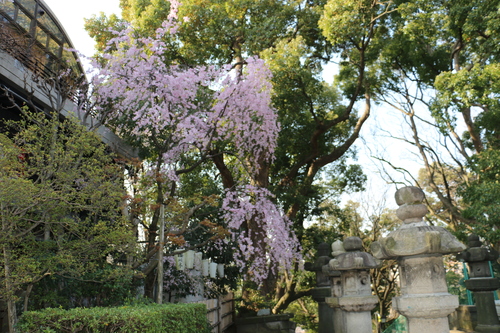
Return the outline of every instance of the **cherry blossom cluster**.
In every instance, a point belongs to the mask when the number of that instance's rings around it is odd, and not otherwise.
[[[178,2],[171,0],[172,14],[153,37],[139,38],[132,27],[116,33],[116,37],[111,40],[103,61],[95,61],[91,81],[95,91],[95,112],[105,116],[106,124],[123,137],[132,138],[146,149],[155,150],[161,161],[159,165],[151,164],[153,176],[160,174],[168,180],[177,181],[182,158],[187,155],[209,156],[214,147],[233,157],[236,170],[246,170],[248,176],[240,178],[253,179],[262,161],[270,162],[273,157],[279,131],[277,113],[271,106],[271,72],[262,60],[256,57],[247,58],[242,70],[227,66],[202,66],[190,67],[173,62],[169,59],[164,37],[174,34],[177,27],[177,14]],[[234,189],[227,190],[222,214],[240,247],[235,253],[235,261],[257,281],[265,279],[270,269],[288,268],[297,257],[298,244],[284,215],[275,205],[268,190],[243,184]],[[257,228],[242,228],[249,220],[256,224]],[[262,246],[256,243],[259,237],[264,242]]]
[[[161,39],[165,31],[160,31],[155,38],[132,38],[133,30],[128,28],[111,41],[116,51],[105,54],[105,65],[95,64],[96,70],[91,81],[97,91],[97,112],[113,119],[124,119],[116,127],[118,134],[134,135],[141,138],[144,145],[151,145],[151,139],[162,139],[164,166],[175,165],[182,155],[194,151],[207,152],[213,144],[224,142],[231,148],[231,153],[241,160],[247,161],[246,166],[257,166],[259,160],[272,158],[279,129],[276,112],[270,107],[270,72],[263,60],[256,58],[248,58],[245,70],[240,74],[230,67],[200,66],[190,68],[177,64],[171,64],[165,57],[165,46]],[[250,173],[257,171],[249,168]],[[131,129],[130,123],[135,124]]]
[[[291,223],[275,204],[272,199],[273,195],[266,189],[247,185],[240,187],[236,190],[227,190],[223,205],[223,216],[228,222],[228,227],[232,232],[232,236],[238,246],[235,250],[234,260],[241,270],[247,272],[248,277],[259,283],[268,277],[269,273],[279,270],[290,270],[293,263],[301,261],[299,242],[291,229]],[[253,226],[248,227],[249,223]]]
[[[182,297],[182,296],[196,294],[195,285],[197,282],[194,277],[189,274],[189,272],[177,270],[176,265],[175,258],[172,256],[168,256],[164,258],[164,282],[163,286],[166,293],[177,293],[177,296]]]

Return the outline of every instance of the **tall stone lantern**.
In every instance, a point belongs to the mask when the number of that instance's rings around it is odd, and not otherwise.
[[[362,251],[362,240],[358,237],[349,237],[344,240],[343,246],[346,252],[339,254],[336,258],[331,260],[329,264],[332,271],[340,271],[341,289],[341,297],[331,297],[325,299],[329,306],[342,309],[343,315],[343,319],[342,332],[372,333],[371,311],[378,302],[378,298],[372,294],[371,286],[370,269],[379,267],[380,262],[370,254]]]
[[[400,206],[395,214],[404,222],[399,228],[377,242],[372,243],[371,250],[375,257],[381,259],[397,259],[399,265],[401,292],[401,296],[393,298],[393,308],[403,315],[408,319],[409,333],[450,333],[449,325],[447,316],[453,312],[459,305],[458,296],[449,294],[446,283],[443,261],[443,255],[463,251],[466,247],[444,228],[428,225],[423,219],[427,212],[427,208],[423,203],[425,197],[423,192],[419,188],[411,186],[399,189],[396,193],[396,202]]]

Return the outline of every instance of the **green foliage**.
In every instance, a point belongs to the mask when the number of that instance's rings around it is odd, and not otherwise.
[[[468,186],[462,187],[461,194],[466,207],[463,211],[464,216],[473,219],[479,223],[474,229],[474,232],[491,242],[500,242],[500,231],[496,229],[500,222],[500,203],[498,194],[500,190],[500,151],[493,149],[488,149],[472,157],[470,163],[470,167],[477,176]]]
[[[138,285],[138,281],[133,279],[133,271],[124,267],[115,267],[111,265],[102,266],[104,267],[84,274],[77,279],[58,275],[47,276],[35,285],[32,291],[30,299],[30,310],[37,310],[49,307],[60,307],[66,309],[77,307],[110,306],[118,306],[126,303],[136,295]]]
[[[496,159],[484,150],[500,148],[498,144],[500,119],[499,106],[499,37],[498,0],[447,1],[443,0],[397,0],[392,3],[392,9],[374,35],[381,50],[370,74],[378,78],[375,98],[385,102],[403,115],[410,131],[403,131],[402,137],[416,148],[425,168],[418,180],[419,185],[428,192],[428,204],[434,220],[445,222],[453,231],[465,233],[475,229],[489,240],[498,241],[499,237],[495,232],[491,232],[492,226],[497,225],[494,194],[497,190],[494,178],[482,175],[483,167],[476,167],[478,159],[489,160],[493,164]],[[356,8],[356,13],[343,13],[342,17],[355,17],[360,26],[364,22],[359,13],[366,12]],[[354,3],[369,3],[362,1],[350,1]],[[387,131],[395,136],[392,128]]]
[[[265,0],[212,1],[206,0],[188,0],[182,2],[177,14],[181,22],[177,35],[179,40],[167,39],[169,58],[174,61],[190,65],[208,62],[215,63],[230,63],[234,57],[241,57],[243,53],[249,55],[256,54],[260,51],[273,45],[277,38],[291,35],[292,31],[288,29],[293,22],[294,5],[286,2]],[[152,36],[163,21],[167,20],[170,8],[170,2],[165,0],[122,0],[120,3],[123,19],[138,28],[141,34]],[[100,51],[103,51],[101,40],[97,33],[105,27],[112,27],[117,30],[123,22],[112,17],[108,18],[102,16],[92,18],[86,21],[86,29],[95,39],[99,41]]]
[[[100,51],[103,51],[106,47],[109,40],[115,36],[112,31],[110,31],[111,26],[115,31],[120,31],[124,25],[124,21],[120,19],[114,14],[112,14],[108,17],[102,13],[98,16],[94,16],[90,19],[85,19],[85,28],[89,34],[96,42],[95,48]]]
[[[18,121],[9,121],[6,125],[10,132],[0,135],[0,218],[1,222],[0,241],[4,255],[0,262],[5,282],[0,287],[0,293],[10,301],[17,300],[21,291],[25,291],[25,300],[29,299],[31,288],[46,277],[61,278],[77,281],[88,280],[102,286],[130,279],[133,271],[122,261],[136,249],[130,227],[121,212],[124,194],[122,171],[95,133],[69,119],[63,120],[56,113],[49,115],[24,110],[22,119]],[[51,290],[35,288],[40,306],[54,297]]]
[[[459,304],[468,304],[467,291],[464,282],[464,278],[462,274],[458,274],[453,270],[446,270],[446,281],[448,288],[448,292],[453,295],[457,295],[459,299]]]
[[[137,332],[151,333],[164,332],[189,333],[210,333],[207,323],[206,314],[206,306],[202,304],[167,304],[163,305],[151,304],[147,305],[125,306],[113,308],[77,308],[69,310],[50,308],[39,311],[33,311],[25,312],[21,318],[17,327],[22,332],[28,333],[86,332],[93,332],[97,333],[116,332],[130,333]]]
[[[369,37],[370,32],[370,27],[373,22],[373,18],[378,14],[376,3],[371,0],[349,0],[347,1],[328,1],[324,8],[323,14],[319,22],[319,26],[323,31],[325,36],[334,44],[353,43],[355,47],[361,44],[361,39]],[[351,37],[347,42],[345,36]]]
[[[428,220],[437,225],[442,224],[444,225],[442,221],[449,220],[448,226],[451,231],[462,240],[466,240],[465,232],[467,232],[467,227],[462,223],[458,221],[452,221],[449,212],[443,203],[433,192],[433,186],[444,193],[448,193],[450,197],[449,202],[458,207],[463,207],[463,202],[458,190],[463,184],[463,169],[459,168],[450,164],[440,163],[433,163],[426,169],[420,169],[417,180],[419,185],[426,194],[426,199],[427,205],[432,213],[427,216]],[[432,172],[432,178],[429,177],[428,170]]]
[[[331,11],[323,15],[327,7],[335,6],[336,1],[297,1],[245,0],[231,1],[209,0],[184,0],[178,9],[179,26],[176,34],[165,37],[166,61],[187,66],[221,64],[232,64],[239,70],[245,57],[255,55],[265,59],[273,74],[273,104],[279,115],[281,129],[273,165],[259,165],[262,172],[259,184],[267,187],[276,195],[276,199],[293,223],[295,233],[301,239],[304,231],[303,224],[309,217],[321,215],[323,202],[346,191],[361,190],[366,179],[360,166],[349,166],[355,155],[352,147],[368,114],[368,108],[361,116],[355,106],[360,99],[366,98],[366,105],[370,103],[369,95],[376,75],[367,76],[367,64],[373,64],[383,44],[383,19],[390,8],[372,1],[350,1],[362,4],[356,7],[357,13],[350,13],[350,8],[344,8],[342,14]],[[223,191],[221,184],[228,187],[239,177],[245,177],[243,173],[235,172],[227,176],[234,158],[222,148],[214,147],[211,158],[216,167],[203,163],[200,168],[183,176],[175,190],[179,197],[177,207],[193,207],[201,196],[217,195]],[[167,17],[170,6],[166,0],[120,0],[123,19],[140,29],[140,34],[151,35]],[[145,190],[153,188],[157,179],[152,179],[139,192],[147,194],[138,205],[141,220],[152,213],[152,202],[162,195],[161,191]],[[334,85],[324,82],[321,75],[325,64],[337,58],[342,58],[341,73]],[[189,220],[189,228],[205,218],[215,223],[220,223],[207,206],[200,209]],[[88,21],[87,30],[93,33],[107,24],[119,28],[111,19],[95,18]],[[343,27],[337,27],[338,15],[352,15],[358,17],[356,24],[346,21]],[[186,238],[191,245],[203,240],[199,230]],[[152,240],[156,235],[155,214],[148,227]],[[269,295],[275,290],[285,298],[294,293],[273,288],[269,285]],[[343,30],[355,30],[360,27],[363,36],[356,36],[357,31],[350,31],[350,35],[343,34]],[[200,184],[206,185],[210,190],[200,195]],[[295,284],[283,284],[284,288],[295,288]],[[149,158],[155,154],[143,154]],[[342,100],[346,95],[350,100]]]
[[[306,330],[306,333],[313,333],[318,331],[318,303],[312,299],[312,297],[308,296],[300,299],[294,302],[288,307],[287,312],[294,314],[292,320],[298,324],[301,328]]]

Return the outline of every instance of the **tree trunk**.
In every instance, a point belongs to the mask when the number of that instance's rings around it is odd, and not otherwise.
[[[156,276],[157,276],[156,270],[152,270],[149,274],[147,274],[144,281],[145,295],[147,297],[153,300],[155,299],[154,294],[156,280]]]
[[[24,298],[24,302],[23,311],[28,311],[29,299],[29,297],[34,286],[34,283],[30,283],[27,288],[25,294]]]
[[[14,299],[14,293],[12,281],[10,262],[11,254],[10,246],[6,243],[3,247],[4,263],[4,273],[6,293],[6,301],[8,313],[8,324],[10,333],[15,333],[15,325],[17,322],[17,316],[16,307]]]
[[[148,229],[147,249],[147,253],[149,253],[159,246],[161,245],[157,243],[157,238],[159,229],[160,213],[160,208],[164,203],[164,186],[162,178],[160,171],[162,166],[162,161],[159,157],[156,162],[156,185],[157,191],[156,204],[157,206],[154,212],[151,223]],[[155,286],[157,279],[157,271],[153,269],[152,271],[148,272],[145,278],[144,285],[145,283],[145,296],[155,301],[155,293],[154,295]]]

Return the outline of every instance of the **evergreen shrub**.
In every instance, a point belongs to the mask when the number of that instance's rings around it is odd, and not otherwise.
[[[146,333],[171,332],[180,333],[208,333],[209,329],[206,317],[206,306],[202,304],[156,304],[113,307],[77,308],[66,310],[58,308],[49,308],[38,311],[28,311],[23,313],[17,326],[19,332],[28,333],[53,333],[68,332],[103,333],[112,332],[131,333],[135,332]]]

